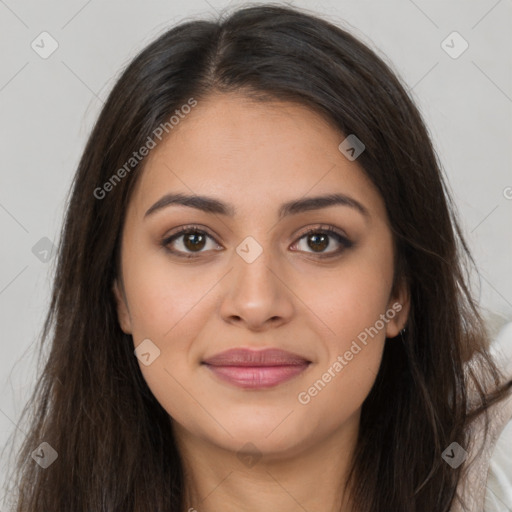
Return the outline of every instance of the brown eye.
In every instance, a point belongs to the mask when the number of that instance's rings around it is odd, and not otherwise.
[[[302,252],[317,254],[320,257],[328,257],[337,255],[354,245],[350,240],[330,227],[324,228],[315,228],[308,230],[305,234],[301,236],[296,244]],[[300,248],[300,242],[305,239],[305,243]],[[332,250],[326,251],[326,249],[330,249],[335,248]]]
[[[194,226],[186,226],[176,233],[164,239],[161,244],[169,252],[179,257],[190,258],[200,257],[201,253],[209,250],[215,250],[220,247],[212,236],[202,229]],[[355,244],[329,226],[311,229],[301,236],[295,245],[299,246],[301,241],[305,240],[305,247],[299,247],[299,251],[317,255],[319,258],[336,256]],[[212,242],[212,246],[208,247],[210,241]]]
[[[184,245],[188,250],[193,251],[200,250],[204,247],[206,239],[202,233],[196,232],[191,232],[193,233],[188,233],[184,235]]]
[[[207,247],[209,241],[215,242],[212,236],[207,233],[203,230],[193,227],[185,227],[178,232],[166,238],[162,242],[162,246],[172,253],[180,257],[191,258],[195,257],[195,253],[199,254],[205,250],[218,248],[218,244],[214,243],[213,242],[212,247]]]
[[[316,252],[320,252],[326,249],[329,245],[329,236],[323,233],[318,233],[314,234],[308,235],[308,246],[312,248]]]

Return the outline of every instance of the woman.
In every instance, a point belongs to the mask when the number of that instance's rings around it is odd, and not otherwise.
[[[220,22],[186,22],[166,32],[137,56],[116,83],[89,139],[77,171],[63,231],[52,302],[42,338],[51,337],[51,350],[31,402],[35,415],[19,458],[16,511],[260,511],[446,511],[483,509],[481,457],[504,424],[494,410],[510,410],[511,377],[502,374],[487,352],[488,335],[466,281],[466,266],[472,261],[424,123],[401,83],[384,62],[353,36],[321,19],[288,7],[263,6],[241,9]]]

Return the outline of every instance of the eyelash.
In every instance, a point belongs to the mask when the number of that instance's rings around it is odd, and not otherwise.
[[[327,225],[311,228],[299,236],[296,243],[311,234],[324,234],[334,237],[342,247],[334,251],[327,253],[307,253],[313,254],[320,259],[327,258],[332,258],[339,255],[347,249],[353,247],[354,243],[334,229],[333,227]],[[214,237],[197,225],[186,225],[177,232],[163,239],[161,244],[164,249],[175,256],[187,259],[193,259],[199,257],[202,251],[182,254],[184,253],[168,248],[170,244],[181,236],[192,233],[205,235],[217,243]]]

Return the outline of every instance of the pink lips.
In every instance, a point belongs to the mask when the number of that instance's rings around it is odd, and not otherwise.
[[[253,389],[273,387],[288,380],[304,371],[311,364],[307,359],[292,353],[278,349],[251,350],[238,348],[225,351],[202,362],[221,379],[240,387]]]

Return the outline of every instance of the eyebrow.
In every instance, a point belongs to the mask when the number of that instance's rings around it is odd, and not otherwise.
[[[278,214],[279,220],[287,216],[313,210],[315,210],[337,205],[351,207],[369,219],[370,215],[368,209],[356,200],[344,194],[335,193],[321,196],[302,198],[283,203],[279,209]],[[173,205],[181,205],[197,209],[205,212],[233,217],[236,211],[234,207],[215,198],[206,196],[196,195],[187,195],[179,193],[170,193],[163,196],[146,211],[144,218],[145,218],[166,207]]]

